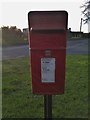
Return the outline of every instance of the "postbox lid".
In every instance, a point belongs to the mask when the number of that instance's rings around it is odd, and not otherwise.
[[[30,29],[41,30],[45,29],[43,30],[47,29],[45,30],[49,29],[47,30],[52,29],[59,29],[66,30],[67,28],[68,13],[65,11],[30,11],[28,14],[29,28]]]

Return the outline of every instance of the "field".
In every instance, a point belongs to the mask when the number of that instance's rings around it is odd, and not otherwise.
[[[43,118],[44,114],[43,101],[43,96],[41,95],[33,95],[31,89],[31,83],[30,68],[29,59],[28,57],[26,58],[19,58],[11,60],[3,60],[3,65],[2,69],[3,73],[2,74],[3,78],[2,82],[3,84],[2,89],[3,87],[3,96],[2,94],[3,99],[2,103],[3,107],[2,112],[3,110],[3,118]],[[86,55],[69,55],[67,56],[66,73],[66,84],[65,94],[61,95],[53,95],[53,118],[88,118],[88,56]]]

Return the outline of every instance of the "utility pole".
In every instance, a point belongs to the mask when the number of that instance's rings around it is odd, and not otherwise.
[[[83,19],[81,17],[80,27],[80,31],[81,33],[82,25],[82,21]]]

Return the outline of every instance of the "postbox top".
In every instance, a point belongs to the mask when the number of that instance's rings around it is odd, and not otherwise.
[[[28,19],[29,27],[29,31],[30,29],[41,30],[49,30],[50,29],[55,30],[56,29],[57,30],[62,29],[63,30],[67,30],[68,15],[69,14],[65,11],[30,11],[28,14]]]

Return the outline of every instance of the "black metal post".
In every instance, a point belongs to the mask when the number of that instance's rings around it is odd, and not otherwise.
[[[44,116],[45,120],[52,120],[52,95],[44,95]]]

